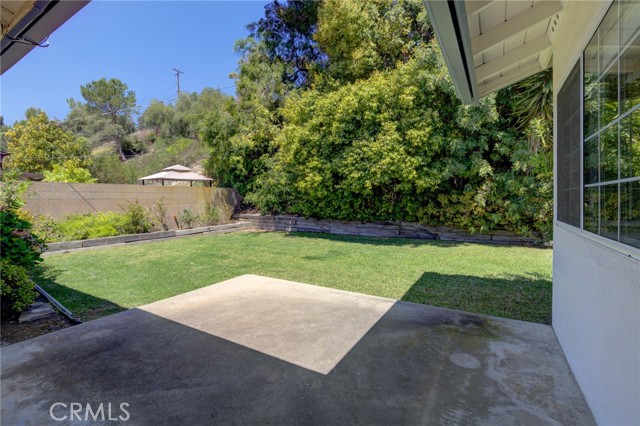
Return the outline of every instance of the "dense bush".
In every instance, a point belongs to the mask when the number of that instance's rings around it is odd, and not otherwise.
[[[180,214],[178,218],[179,223],[180,227],[189,229],[193,228],[195,224],[197,224],[200,220],[199,215],[195,214],[189,209],[184,209]]]
[[[20,217],[16,210],[0,207],[0,219],[1,237],[0,235],[1,258],[7,260],[13,264],[22,266],[28,268],[32,267],[43,260],[40,256],[45,247],[44,242],[38,237],[31,232],[31,224],[26,220]]]
[[[100,212],[92,214],[79,214],[67,216],[64,220],[57,222],[58,237],[57,241],[65,241],[89,239],[120,235],[124,233],[127,225],[127,220],[124,214],[115,212]]]
[[[45,182],[59,182],[82,183],[95,183],[96,179],[91,176],[90,172],[87,168],[81,167],[81,162],[77,159],[69,159],[60,164],[54,164],[52,170],[47,170],[43,172]]]
[[[148,233],[154,228],[154,219],[151,211],[143,206],[136,200],[135,202],[129,202],[124,206],[122,206],[125,221],[123,229],[124,233],[129,234]]]
[[[32,226],[28,219],[21,217],[19,209],[24,203],[24,195],[28,187],[28,183],[6,179],[0,185],[0,257],[13,264],[22,266],[28,269],[32,268],[38,263],[42,261],[40,254],[45,250],[45,243],[31,232]]]
[[[285,121],[282,131],[276,140],[277,152],[270,160],[268,171],[257,178],[256,190],[247,196],[247,200],[256,204],[263,212],[292,213],[312,217],[367,221],[401,220],[455,226],[478,232],[501,228],[526,233],[534,230],[546,234],[551,229],[551,153],[530,154],[526,139],[500,121],[493,96],[489,96],[470,106],[464,106],[457,100],[441,56],[436,49],[424,49],[415,59],[392,70],[374,73],[371,77],[326,93],[311,89],[288,101],[283,110]]]
[[[24,200],[24,193],[27,187],[24,183],[6,179],[0,186],[0,271],[2,317],[6,317],[20,312],[27,308],[33,301],[35,297],[34,288],[35,284],[29,275],[34,273],[42,259],[40,255],[45,248],[44,242],[31,232],[31,223],[20,215],[18,211]]]
[[[123,212],[102,212],[83,214],[74,214],[57,220],[43,216],[38,217],[34,219],[34,233],[48,242],[70,241],[115,236],[127,234],[146,233],[161,227],[161,223],[157,221],[151,211],[142,206],[138,201],[122,206]]]
[[[2,316],[6,318],[26,310],[33,302],[37,296],[37,292],[34,289],[35,285],[24,266],[17,265],[12,263],[6,259],[0,259],[0,289]]]

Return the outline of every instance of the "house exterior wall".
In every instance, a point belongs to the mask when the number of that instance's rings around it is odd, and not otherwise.
[[[598,423],[604,425],[640,425],[640,251],[613,241],[609,242],[596,236],[556,221],[554,228],[553,303],[553,326],[569,363]],[[560,27],[554,46],[553,65],[554,93],[555,97],[610,5],[609,1],[570,1],[565,3],[565,24]],[[557,134],[554,130],[554,145],[558,146]]]

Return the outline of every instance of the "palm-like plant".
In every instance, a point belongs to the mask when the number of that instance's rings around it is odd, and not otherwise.
[[[510,88],[512,95],[513,102],[512,107],[512,112],[517,119],[517,123],[520,129],[527,134],[529,143],[529,148],[532,153],[537,153],[541,146],[548,149],[551,145],[551,140],[553,120],[553,95],[552,74],[552,70],[545,70],[526,79]]]

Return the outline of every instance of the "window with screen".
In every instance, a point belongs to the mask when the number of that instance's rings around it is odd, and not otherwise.
[[[583,104],[584,108],[583,125],[583,225],[584,230],[636,247],[640,247],[640,1],[636,0],[614,1],[585,50],[583,56]],[[560,205],[557,216],[560,221]]]
[[[580,62],[578,61],[561,88],[558,93],[557,100],[557,160],[558,164],[557,171],[557,216],[558,220],[576,227],[580,227],[581,182],[581,175],[580,171],[581,163],[580,136],[581,111],[580,106],[581,101],[580,82]]]

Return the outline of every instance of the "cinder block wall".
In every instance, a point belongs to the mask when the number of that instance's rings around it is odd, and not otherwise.
[[[175,228],[173,216],[177,216],[185,209],[189,209],[195,214],[202,214],[208,202],[217,205],[227,204],[234,207],[238,205],[241,200],[240,195],[233,189],[221,188],[174,186],[150,186],[134,185],[33,182],[29,188],[24,209],[35,215],[42,215],[58,218],[77,213],[90,213],[98,211],[111,211],[120,212],[127,202],[133,202],[137,200],[143,205],[150,208],[163,197],[167,210],[166,221],[171,228]]]

